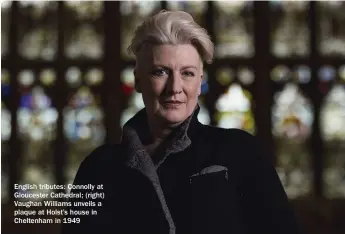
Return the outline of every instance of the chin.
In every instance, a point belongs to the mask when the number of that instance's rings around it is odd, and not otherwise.
[[[166,111],[162,116],[162,117],[166,122],[173,123],[178,123],[182,122],[186,119],[185,117],[186,115],[180,111]]]

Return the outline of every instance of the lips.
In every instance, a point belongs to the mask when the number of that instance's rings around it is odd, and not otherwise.
[[[182,103],[183,105],[183,102],[174,100],[169,100],[167,101],[162,101],[161,104],[166,107],[171,108],[175,108],[181,105]]]
[[[163,103],[170,104],[182,104],[183,102],[173,100],[169,100],[167,101],[163,101]]]

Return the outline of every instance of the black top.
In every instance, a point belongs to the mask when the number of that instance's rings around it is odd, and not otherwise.
[[[166,142],[158,151],[159,157],[154,162],[144,149],[144,139],[148,139],[149,131],[145,109],[141,111],[124,126],[122,143],[115,145],[105,145],[98,148],[84,160],[79,169],[74,184],[103,184],[105,199],[92,200],[102,202],[102,206],[89,208],[97,211],[97,215],[81,217],[81,224],[63,225],[63,234],[72,233],[93,233],[102,229],[102,233],[135,234],[139,233],[162,234],[260,234],[296,234],[300,233],[295,217],[275,169],[262,154],[255,137],[241,130],[235,129],[223,129],[202,125],[197,119],[198,107],[193,115],[171,134]],[[72,207],[72,209],[86,209],[82,207]],[[73,192],[88,192],[75,190]]]

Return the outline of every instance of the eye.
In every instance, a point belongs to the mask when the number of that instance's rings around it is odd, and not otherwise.
[[[188,76],[192,77],[195,76],[195,73],[191,71],[184,71],[183,74],[184,76]]]
[[[164,69],[156,69],[154,70],[150,73],[154,76],[159,77],[163,76],[168,75],[168,71]]]

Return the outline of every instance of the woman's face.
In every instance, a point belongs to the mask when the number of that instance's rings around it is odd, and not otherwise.
[[[197,104],[199,94],[200,95],[203,72],[202,62],[198,53],[194,46],[187,44],[181,45],[158,45],[152,46],[138,59],[136,68],[134,73],[136,85],[136,90],[142,94],[149,118],[152,118],[170,124],[176,124],[182,122],[191,115]]]

